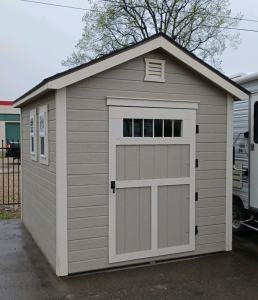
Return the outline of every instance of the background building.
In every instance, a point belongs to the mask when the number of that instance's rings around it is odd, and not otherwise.
[[[5,144],[7,140],[11,141],[12,140],[20,140],[20,109],[18,108],[14,108],[12,102],[8,101],[0,101],[0,143],[2,143],[2,139],[3,140]]]

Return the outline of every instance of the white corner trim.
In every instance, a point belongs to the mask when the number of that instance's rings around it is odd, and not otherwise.
[[[110,106],[117,106],[138,107],[149,107],[154,108],[152,107],[161,108],[166,108],[185,109],[196,109],[197,111],[198,107],[199,101],[182,100],[160,99],[140,98],[118,97],[107,96],[107,105]]]
[[[68,276],[68,259],[67,218],[67,147],[66,104],[66,87],[56,91],[56,159],[56,272],[57,276]]]
[[[234,100],[232,96],[231,95],[227,95],[227,137],[226,160],[226,251],[231,251],[232,249],[232,183],[233,163],[233,106]]]
[[[165,65],[166,61],[165,60],[161,60],[155,59],[145,58],[145,76],[144,81],[159,82],[165,82]],[[156,76],[159,74],[149,74],[152,73],[150,72],[155,73],[155,71],[154,70],[150,70],[151,67],[150,66],[151,63],[154,64],[158,65],[156,66],[160,65],[160,72],[160,76]],[[158,69],[157,69],[156,73],[158,72],[159,73]],[[155,70],[156,68],[156,67],[154,68]]]

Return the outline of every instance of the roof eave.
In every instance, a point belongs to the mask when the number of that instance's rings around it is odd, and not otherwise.
[[[189,52],[181,46],[174,42],[169,37],[159,34],[155,36],[124,49],[119,50],[104,57],[64,72],[45,79],[41,83],[13,102],[15,107],[20,107],[29,101],[49,90],[56,90],[92,76],[96,74],[111,68],[149,52],[159,48],[161,48],[186,64],[203,76],[209,79],[222,88],[228,93],[239,99],[249,99],[250,92],[245,89],[216,70]]]

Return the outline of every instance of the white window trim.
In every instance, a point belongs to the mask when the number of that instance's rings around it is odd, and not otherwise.
[[[165,65],[166,61],[164,60],[153,59],[145,58],[145,76],[144,81],[161,82],[165,82]],[[158,78],[155,76],[149,75],[149,63],[153,63],[160,64],[161,66],[161,76],[162,77]]]
[[[38,110],[34,109],[30,111],[30,119],[32,118],[34,119],[33,128],[34,126],[33,131],[34,129],[33,135],[30,131],[30,127],[29,126],[30,138],[30,150],[31,160],[37,161],[37,111]],[[34,139],[33,145],[34,149],[34,152],[31,151],[32,147],[31,138],[32,136]]]
[[[45,119],[44,130],[44,155],[42,155],[40,154],[41,150],[41,139],[42,135],[40,132],[40,123],[39,126],[39,151],[40,163],[47,165],[49,165],[49,161],[48,146],[48,105],[46,105],[39,108],[39,113],[38,122],[40,122],[40,115],[43,114],[44,114]]]

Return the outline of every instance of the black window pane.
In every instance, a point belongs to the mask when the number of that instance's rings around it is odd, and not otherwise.
[[[154,137],[162,137],[162,126],[163,120],[157,119],[155,120],[154,121]]]
[[[181,129],[182,121],[180,120],[174,120],[174,137],[181,137]]]
[[[152,137],[153,135],[153,120],[149,119],[145,119],[147,120],[144,120],[144,137]]]
[[[34,152],[34,137],[31,137],[31,152]]]
[[[256,103],[255,101],[254,108],[254,135],[253,140],[254,138],[254,143],[258,143],[258,100]]]
[[[123,119],[123,137],[132,137],[132,119]]]
[[[164,120],[164,137],[172,137],[172,120]]]
[[[41,155],[44,155],[45,153],[44,149],[45,151],[44,146],[44,137],[41,137],[41,144],[40,142],[41,146]]]
[[[142,134],[142,128],[143,120],[141,119],[134,119],[134,137],[140,137],[144,136]]]

